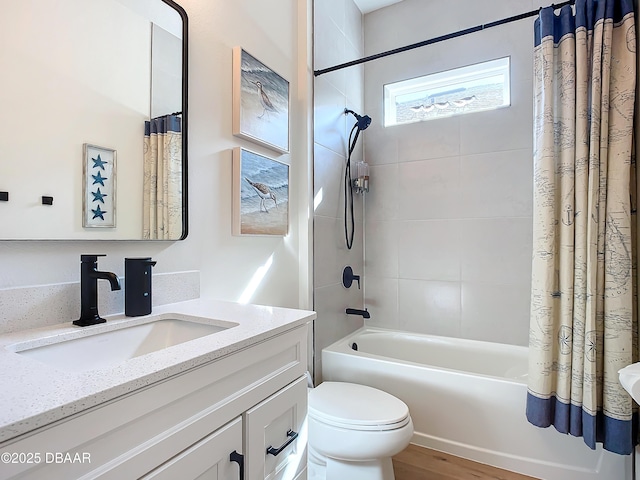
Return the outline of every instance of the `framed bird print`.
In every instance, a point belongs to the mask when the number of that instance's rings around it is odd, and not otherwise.
[[[240,47],[234,47],[233,52],[233,134],[272,149],[280,153],[289,153],[289,82]]]
[[[283,236],[288,234],[289,214],[289,165],[245,149],[238,147],[233,149],[233,235],[262,235]]]
[[[84,143],[83,148],[83,227],[87,228],[98,227],[112,228],[116,226],[116,150]]]

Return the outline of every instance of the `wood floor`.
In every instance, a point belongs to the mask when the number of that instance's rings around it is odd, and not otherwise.
[[[531,477],[496,468],[436,451],[413,445],[409,445],[409,447],[394,457],[393,462],[396,480],[534,480]]]

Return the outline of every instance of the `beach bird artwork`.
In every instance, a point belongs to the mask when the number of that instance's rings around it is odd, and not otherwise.
[[[258,94],[261,103],[263,107],[263,112],[257,118],[262,118],[266,113],[271,112],[278,112],[278,111],[271,101],[262,84],[259,80],[258,82],[253,82],[256,86],[258,90]]]
[[[233,134],[267,147],[281,153],[289,153],[289,82],[263,63],[240,47],[234,47],[233,52]]]
[[[253,188],[261,199],[260,208],[261,212],[263,207],[266,213],[268,213],[268,210],[266,206],[265,200],[270,199],[274,201],[276,208],[277,206],[277,199],[276,194],[272,192],[268,186],[263,183],[258,182],[254,182],[249,179],[245,177],[245,179]]]
[[[289,165],[279,161],[245,149],[238,147],[233,150],[233,235],[284,235],[288,234],[289,214]]]

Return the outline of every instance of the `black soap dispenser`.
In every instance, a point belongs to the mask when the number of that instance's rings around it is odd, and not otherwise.
[[[157,264],[149,256],[142,258],[125,258],[125,316],[140,316],[150,314],[152,310],[152,278],[151,267]]]

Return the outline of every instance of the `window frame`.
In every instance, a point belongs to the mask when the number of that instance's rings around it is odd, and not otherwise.
[[[389,127],[442,118],[478,112],[494,110],[511,106],[511,56],[506,56],[427,74],[383,85],[383,127]],[[461,84],[480,80],[492,77],[500,73],[504,74],[503,91],[503,99],[507,100],[501,105],[492,107],[470,110],[453,111],[449,114],[401,122],[397,120],[397,97],[422,94],[422,98],[435,95],[448,87],[454,87]],[[477,69],[485,64],[486,68]],[[432,91],[436,91],[432,95],[428,93]]]

